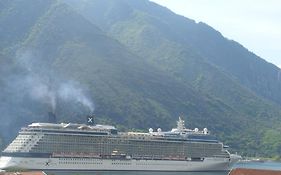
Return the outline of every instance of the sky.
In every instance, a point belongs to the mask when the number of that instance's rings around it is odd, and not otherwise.
[[[194,20],[197,22],[202,22],[206,23],[223,34],[224,37],[237,41],[249,50],[264,59],[280,67],[281,69],[281,0],[150,0],[168,8],[178,14]]]

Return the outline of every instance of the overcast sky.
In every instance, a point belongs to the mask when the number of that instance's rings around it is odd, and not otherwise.
[[[176,13],[194,20],[197,22],[201,21],[211,26],[220,32],[226,37],[234,40],[238,42],[248,49],[269,62],[276,64],[281,68],[281,0],[150,0],[168,8]]]

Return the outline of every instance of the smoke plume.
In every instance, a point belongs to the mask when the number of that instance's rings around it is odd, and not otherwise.
[[[69,104],[78,103],[88,109],[89,112],[93,113],[94,109],[94,104],[90,98],[86,96],[86,92],[82,85],[78,82],[65,77],[54,71],[50,64],[47,60],[41,60],[39,54],[29,49],[25,50],[17,53],[17,57],[16,59],[21,67],[26,71],[24,78],[20,80],[22,85],[25,86],[25,90],[32,100],[36,100],[37,102],[45,104],[52,112],[56,112],[57,105],[57,101],[62,101]]]
[[[77,83],[71,82],[66,82],[68,83],[64,83],[60,84],[60,86],[58,90],[58,97],[62,99],[62,100],[69,101],[76,101],[80,103],[84,106],[88,108],[92,114],[94,110],[94,105],[92,101],[88,98],[86,96],[83,90]]]
[[[50,84],[48,84],[44,83],[39,77],[37,77],[29,75],[26,79],[26,82],[24,82],[28,88],[29,90],[29,94],[31,98],[47,105],[51,108],[52,112],[55,112],[56,108],[56,93],[53,88],[52,89]]]

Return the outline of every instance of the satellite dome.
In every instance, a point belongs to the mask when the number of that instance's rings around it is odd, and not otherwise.
[[[208,133],[208,129],[206,128],[203,129],[204,134],[207,134]]]

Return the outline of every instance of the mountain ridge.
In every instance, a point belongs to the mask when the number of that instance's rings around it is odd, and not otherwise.
[[[280,104],[276,99],[279,95],[279,84],[269,77],[278,70],[251,54],[236,42],[227,40],[218,32],[203,23],[196,23],[192,20],[179,16],[156,4],[145,0],[132,1],[124,0],[116,2],[112,0],[98,1],[38,1],[34,3],[18,0],[1,2],[0,9],[4,9],[0,15],[0,26],[8,25],[4,32],[10,32],[13,37],[9,38],[1,34],[0,49],[1,74],[0,79],[0,87],[4,90],[0,93],[2,117],[8,122],[0,125],[0,131],[8,131],[13,134],[2,136],[6,144],[16,133],[16,129],[33,121],[47,121],[46,112],[54,111],[58,116],[58,122],[84,122],[84,116],[89,115],[94,107],[98,122],[116,124],[121,130],[133,128],[161,127],[166,130],[174,125],[174,121],[180,113],[185,113],[188,127],[208,127],[213,133],[232,147],[234,151],[242,151],[249,155],[256,155],[262,152],[266,156],[272,156],[278,153],[280,142],[276,138],[281,131],[278,129],[281,115]],[[237,59],[233,56],[226,58],[224,54],[237,55],[246,54],[245,58],[249,58],[253,63],[253,67],[249,74],[245,74],[247,83],[237,75],[239,66],[234,64],[231,71],[227,69],[228,64],[219,62],[221,58],[229,59],[235,63]],[[24,14],[23,18],[32,17],[27,24],[25,20],[18,22],[15,14],[19,15]],[[269,85],[267,89],[254,81],[255,76]],[[267,91],[275,88],[272,94],[277,93],[276,98],[271,94],[263,94]],[[266,70],[256,74],[258,70],[266,66]],[[210,40],[216,44],[209,45],[204,42]],[[237,65],[243,64],[239,58]],[[21,7],[28,6],[29,11]],[[9,19],[17,22],[9,23]],[[8,28],[19,29],[9,31]],[[246,66],[243,71],[250,68]],[[237,50],[233,51],[234,45]],[[249,136],[244,135],[249,132]]]

